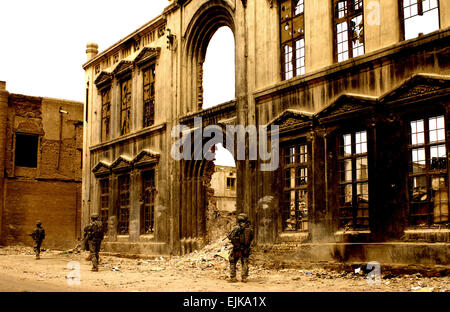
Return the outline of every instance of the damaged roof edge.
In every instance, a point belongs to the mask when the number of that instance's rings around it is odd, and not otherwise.
[[[155,27],[162,24],[166,22],[165,14],[164,13],[167,8],[166,8],[163,13],[159,15],[136,30],[120,40],[94,57],[82,65],[82,67],[84,70],[91,65],[97,61],[108,53],[115,49],[128,40],[134,37],[135,35],[140,33],[148,28]]]

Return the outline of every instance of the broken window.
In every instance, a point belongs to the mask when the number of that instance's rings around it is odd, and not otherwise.
[[[236,178],[232,177],[227,177],[226,181],[227,183],[226,189],[227,188],[229,190],[234,191],[236,188],[235,184],[236,180]]]
[[[130,201],[130,175],[122,175],[118,177],[119,197],[118,225],[118,235],[125,235],[129,233],[129,223]]]
[[[128,78],[128,79],[121,82],[121,121],[120,123],[121,135],[124,135],[130,132],[130,113],[132,94],[131,96],[132,89],[131,78]]]
[[[283,196],[284,196],[282,205],[283,209],[283,231],[308,231],[308,169],[309,161],[307,144],[301,143],[297,143],[284,147],[284,165],[283,169],[284,175]]]
[[[155,195],[156,191],[155,184],[155,171],[153,170],[143,172],[142,176],[143,192],[143,204],[141,212],[141,234],[148,234],[153,233],[154,229],[154,215]]]
[[[286,80],[296,76],[305,74],[305,41],[304,37],[305,33],[304,22],[304,0],[285,0],[280,3],[280,19],[281,41],[282,74],[284,79]]]
[[[102,124],[101,125],[101,141],[104,141],[109,140],[110,136],[110,131],[111,109],[111,90],[112,89],[108,88],[101,91],[102,104],[101,119]]]
[[[341,62],[364,54],[364,31],[363,8],[363,0],[333,0],[334,12],[334,19],[335,44],[336,58],[338,62]]]
[[[369,228],[369,191],[368,162],[367,135],[367,131],[359,131],[341,135],[339,139],[339,172],[340,176],[339,183],[339,214],[340,228],[361,229]]]
[[[409,224],[413,226],[427,226],[438,223],[443,223],[448,222],[448,185],[446,140],[445,121],[444,116],[436,116],[428,118],[423,118],[409,122],[409,145],[410,159],[409,182]]]
[[[144,89],[143,88],[144,95],[143,93],[144,105],[144,112],[143,126],[146,127],[150,126],[154,124],[155,96],[155,66],[153,65],[143,71]]]
[[[38,145],[39,139],[38,135],[22,134],[16,134],[15,151],[15,166],[19,166],[33,168],[37,168],[38,152]]]
[[[104,232],[106,233],[108,229],[109,206],[109,194],[110,192],[109,179],[104,179],[100,180],[100,192],[101,190],[100,197],[100,216],[103,226]]]
[[[401,0],[401,15],[403,19],[404,39],[406,40],[417,37],[421,35],[429,33],[439,29],[440,28],[439,21],[439,5],[438,0]]]

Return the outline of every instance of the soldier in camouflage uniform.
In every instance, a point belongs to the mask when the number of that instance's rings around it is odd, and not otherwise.
[[[230,282],[236,282],[236,265],[240,258],[241,261],[242,269],[241,279],[245,283],[248,276],[248,264],[250,252],[250,246],[253,239],[253,231],[250,226],[250,222],[246,214],[242,213],[237,216],[237,225],[231,232],[228,236],[231,241],[233,248],[231,252],[229,257],[230,267]]]
[[[102,222],[97,218],[99,217],[97,213],[93,213],[91,216],[91,223],[86,226],[84,230],[84,235],[86,239],[86,243],[89,249],[90,253],[90,258],[92,262],[92,267],[91,271],[98,272],[99,253],[102,239],[104,235],[103,226]]]
[[[39,221],[36,221],[36,227],[32,233],[28,235],[30,235],[34,241],[35,242],[34,249],[36,256],[36,260],[40,259],[40,249],[43,239],[44,241],[45,235],[45,231],[43,227],[41,225],[41,221],[37,220]]]

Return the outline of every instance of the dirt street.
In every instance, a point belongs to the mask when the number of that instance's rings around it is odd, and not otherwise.
[[[0,247],[0,291],[13,291],[17,292],[28,291],[42,291],[46,292],[61,291],[65,292],[76,291],[101,292],[107,291],[132,292],[137,291],[148,292],[159,291],[168,292],[175,291],[186,292],[228,291],[249,292],[288,292],[319,291],[333,292],[337,291],[350,292],[404,292],[417,291],[450,292],[450,277],[424,277],[419,274],[394,276],[381,274],[379,283],[369,284],[367,280],[367,274],[362,272],[343,272],[327,270],[319,268],[311,269],[294,268],[290,269],[276,269],[254,264],[250,266],[250,277],[247,283],[227,283],[228,269],[228,261],[223,258],[227,252],[212,245],[204,250],[181,257],[164,258],[160,257],[150,260],[121,258],[113,256],[101,255],[100,272],[90,272],[90,262],[86,260],[87,252],[76,254],[64,254],[60,251],[48,250],[42,253],[40,260],[35,260],[32,248],[21,246]],[[67,277],[76,274],[79,263],[79,281]],[[238,269],[238,278],[240,271],[240,263]]]

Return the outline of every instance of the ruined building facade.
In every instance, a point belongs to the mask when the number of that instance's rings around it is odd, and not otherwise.
[[[81,215],[81,183],[83,131],[83,103],[59,99],[13,94],[7,91],[5,82],[0,82],[0,199],[0,244],[5,245],[21,243],[32,246],[34,241],[28,235],[36,226],[35,221],[40,220],[47,233],[42,248],[73,248],[75,240],[80,237]]]
[[[159,16],[99,54],[94,43],[87,44],[88,61],[84,64],[86,85],[83,170],[82,224],[87,223],[90,212],[99,212],[108,228],[104,249],[135,253],[186,253],[205,244],[207,235],[206,209],[209,184],[213,167],[208,159],[175,160],[170,151],[179,137],[170,135],[176,125],[186,125],[194,136],[198,135],[195,117],[202,117],[202,125],[279,126],[279,165],[275,171],[263,171],[261,166],[268,160],[247,156],[245,160],[236,159],[237,212],[247,212],[255,228],[257,245],[269,251],[287,253],[307,247],[301,254],[304,259],[373,260],[402,263],[448,264],[449,233],[448,224],[448,209],[449,87],[450,2],[434,0],[278,0],[176,0]],[[235,100],[207,109],[202,109],[202,67],[209,41],[217,29],[227,25],[233,32],[235,40]],[[252,142],[245,138],[247,150]]]

